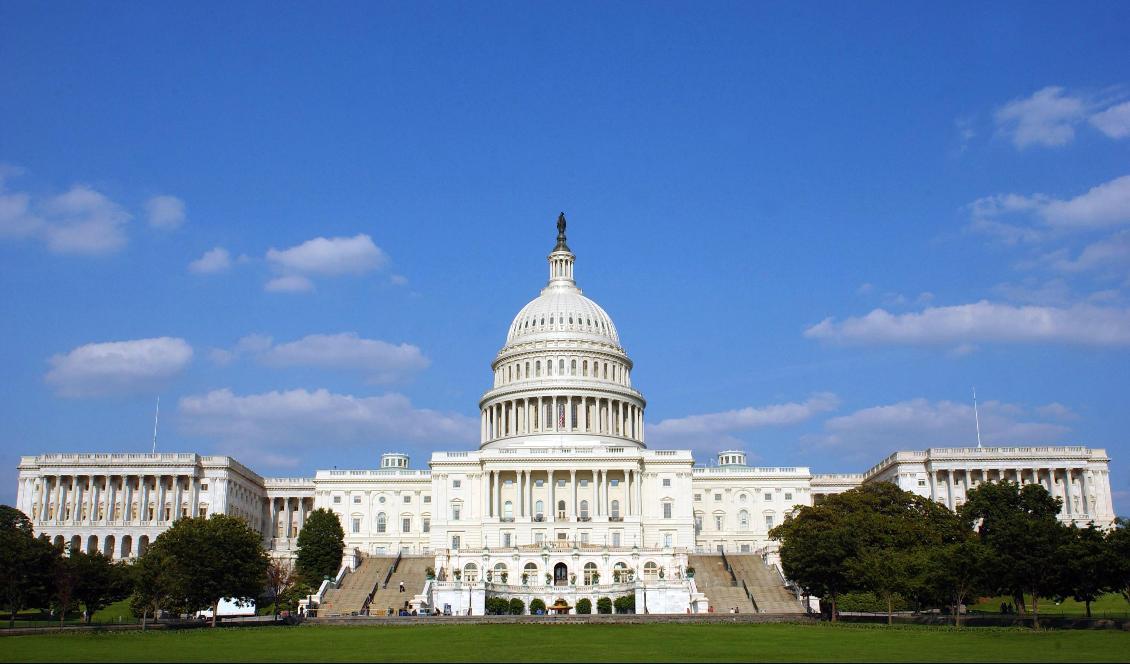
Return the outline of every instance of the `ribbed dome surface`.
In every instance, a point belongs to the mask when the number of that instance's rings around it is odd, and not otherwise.
[[[512,322],[507,337],[507,346],[537,340],[546,336],[558,337],[564,334],[569,337],[581,336],[619,346],[619,341],[615,326],[606,312],[592,300],[582,295],[580,290],[574,287],[548,287],[536,298],[523,307]]]

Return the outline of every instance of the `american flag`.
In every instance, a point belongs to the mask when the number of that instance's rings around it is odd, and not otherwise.
[[[558,428],[565,428],[565,409],[563,404],[558,406]]]

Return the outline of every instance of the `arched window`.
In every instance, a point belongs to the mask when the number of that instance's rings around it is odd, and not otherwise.
[[[583,569],[584,583],[586,585],[592,585],[598,582],[597,567],[595,563],[590,562],[585,564]]]
[[[524,576],[526,577],[523,583],[533,584],[539,582],[538,569],[535,563],[530,562],[525,564],[523,571]]]
[[[743,493],[739,495],[739,501],[743,503],[747,502],[748,498],[747,494]]]
[[[378,533],[385,533],[386,531],[387,521],[385,513],[382,512],[377,514],[376,521],[376,527]]]
[[[583,519],[587,519],[589,516],[589,504],[587,500],[581,500],[580,503],[580,517]]]
[[[588,361],[586,360],[582,362],[582,376],[587,377],[588,375]]]
[[[611,501],[610,516],[614,518],[620,518],[620,509],[618,500],[615,499]]]
[[[468,563],[464,568],[463,581],[470,583],[477,582],[478,578],[478,567],[473,563]]]
[[[508,583],[509,579],[508,569],[505,563],[499,562],[493,567],[493,581],[496,583]]]
[[[604,363],[603,364],[603,379],[607,380],[608,378],[608,363],[606,362]]]
[[[539,499],[535,502],[535,517],[540,520],[544,518],[544,504],[543,500]]]
[[[570,374],[571,375],[575,376],[577,373],[577,363],[575,359],[571,361]]]
[[[526,361],[525,366],[525,375],[527,379],[527,381],[530,377],[530,363]]]
[[[741,510],[738,515],[739,519],[739,526],[741,530],[749,530],[749,513],[745,510]]]
[[[565,375],[565,362],[563,358],[559,360],[558,367],[559,371],[559,375]]]
[[[649,579],[653,580],[658,578],[658,565],[654,562],[650,561],[646,563],[645,562],[643,574],[645,579]]]
[[[540,360],[535,362],[535,376],[540,378],[541,374],[541,364]]]
[[[613,567],[613,582],[626,582],[631,580],[631,573],[625,562],[616,562]]]
[[[512,501],[504,501],[503,510],[503,518],[513,520],[513,505]]]
[[[566,516],[566,502],[563,500],[559,500],[557,503],[557,519],[564,519]]]
[[[553,365],[552,360],[548,360],[546,364],[546,375],[548,376],[552,376],[553,374]]]

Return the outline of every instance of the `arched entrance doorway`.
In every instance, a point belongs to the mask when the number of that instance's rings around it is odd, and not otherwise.
[[[567,585],[568,579],[568,569],[565,563],[557,563],[554,567],[554,585],[562,586]]]

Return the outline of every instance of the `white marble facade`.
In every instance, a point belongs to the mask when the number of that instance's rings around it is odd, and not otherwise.
[[[505,344],[492,361],[492,384],[480,401],[481,440],[479,449],[433,453],[426,469],[412,469],[407,454],[385,453],[376,469],[318,471],[313,478],[263,478],[231,458],[190,454],[47,454],[20,458],[17,506],[33,519],[36,530],[55,541],[121,558],[134,557],[177,517],[222,513],[242,516],[259,531],[274,555],[291,556],[308,512],[323,507],[340,515],[348,548],[371,554],[402,552],[435,555],[435,568],[445,574],[432,585],[437,602],[480,609],[486,593],[530,599],[549,574],[557,593],[578,594],[573,576],[606,594],[644,587],[636,599],[661,610],[694,610],[701,598],[683,575],[688,551],[765,551],[769,530],[801,506],[868,481],[889,481],[956,508],[968,489],[983,481],[1038,482],[1066,501],[1062,519],[1107,527],[1114,521],[1108,458],[1103,450],[1074,447],[945,448],[894,453],[863,474],[813,475],[808,467],[751,467],[741,450],[723,450],[709,466],[697,466],[690,450],[647,449],[644,428],[645,398],[631,383],[632,362],[622,347],[613,320],[577,287],[573,274],[575,256],[566,244],[562,219],[556,246],[549,256],[550,277],[546,286],[512,321]],[[467,571],[479,577],[478,592],[468,592]],[[613,580],[630,573],[644,584]]]

